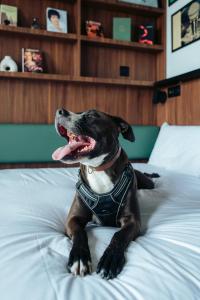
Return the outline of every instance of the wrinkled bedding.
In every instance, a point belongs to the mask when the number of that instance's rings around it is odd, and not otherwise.
[[[71,247],[71,243],[64,234],[64,223],[73,198],[78,173],[76,168],[0,170],[0,300],[20,300],[24,299],[35,300],[74,300],[78,299],[95,300],[170,300],[200,300],[200,178],[167,171],[147,164],[134,164],[135,168],[148,172],[157,172],[162,176],[155,180],[156,188],[152,190],[140,190],[138,194],[141,210],[143,227],[141,236],[135,241],[131,243],[126,253],[126,265],[117,279],[106,281],[95,273],[97,263],[116,229],[97,226],[90,224],[87,228],[93,264],[93,274],[83,278],[75,277],[68,273],[66,265]]]

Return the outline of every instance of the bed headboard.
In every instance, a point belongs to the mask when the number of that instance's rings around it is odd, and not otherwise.
[[[0,163],[33,163],[37,162],[43,163],[52,162],[51,154],[58,147],[64,145],[63,138],[59,137],[56,132],[53,123],[52,125],[36,124],[0,124]],[[120,141],[122,146],[128,155],[129,159],[148,159],[151,152],[159,131],[159,127],[155,126],[132,126],[137,141],[134,143],[129,142],[120,137]]]

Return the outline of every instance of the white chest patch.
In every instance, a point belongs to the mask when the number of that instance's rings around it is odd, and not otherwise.
[[[91,189],[95,192],[99,194],[106,193],[112,190],[114,186],[114,185],[109,176],[103,171],[93,171],[91,174],[87,172],[87,178]]]

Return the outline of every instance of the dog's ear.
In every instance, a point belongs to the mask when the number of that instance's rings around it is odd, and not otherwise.
[[[131,127],[126,121],[119,117],[113,116],[111,116],[112,119],[117,126],[119,131],[125,139],[129,140],[129,141],[133,142],[135,141],[135,137],[133,131]]]

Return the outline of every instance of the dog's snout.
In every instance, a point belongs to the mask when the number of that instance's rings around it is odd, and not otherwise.
[[[62,108],[58,110],[58,114],[61,116],[69,117],[68,116],[70,115],[68,111],[67,111],[63,108]]]

